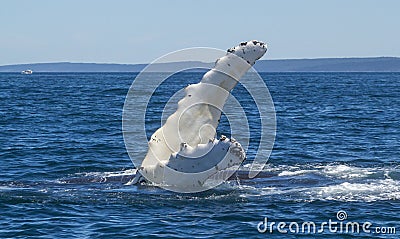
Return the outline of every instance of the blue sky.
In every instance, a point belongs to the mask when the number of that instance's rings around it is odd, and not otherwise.
[[[242,41],[254,39],[265,41],[270,49],[263,59],[338,57],[400,56],[400,0],[286,0],[264,1],[253,0],[249,1],[223,0],[218,1],[204,0],[193,1],[189,0],[144,0],[140,1],[118,0],[1,0],[0,5],[0,65],[20,63],[68,61],[75,62],[139,63],[149,62],[166,53],[188,47],[202,46],[226,49]]]

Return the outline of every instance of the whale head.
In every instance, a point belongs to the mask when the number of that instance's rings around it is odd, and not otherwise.
[[[239,45],[234,47],[227,50],[228,54],[234,54],[241,58],[245,60],[248,64],[253,65],[255,64],[256,60],[260,59],[266,52],[267,51],[267,47],[265,43],[255,40],[250,40],[252,41],[244,42],[240,43]]]

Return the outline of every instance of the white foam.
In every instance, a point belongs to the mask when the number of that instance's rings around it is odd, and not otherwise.
[[[363,168],[345,165],[328,165],[322,167],[322,173],[327,176],[331,177],[347,179],[352,178],[360,178],[367,177],[372,174],[376,173],[379,169],[373,168]]]
[[[276,173],[276,176],[269,178],[264,182],[260,183],[261,188],[246,186],[244,180],[240,188],[244,191],[241,196],[244,197],[262,196],[266,195],[271,196],[278,195],[276,196],[286,195],[295,200],[311,201],[318,200],[347,201],[362,201],[366,202],[392,200],[400,200],[400,181],[392,178],[394,172],[395,176],[400,170],[396,167],[371,167],[367,168],[363,167],[351,166],[345,164],[325,165],[283,165],[275,166],[269,165],[264,168],[264,172]],[[288,184],[287,177],[293,177],[299,175],[305,175],[310,174],[318,175],[323,177],[320,182],[330,184],[325,186],[319,186],[322,184],[312,184],[304,186],[303,181],[296,185]],[[272,179],[275,186],[263,185],[261,183],[268,183]],[[243,166],[243,169],[249,168],[249,164]]]
[[[382,174],[386,173],[387,174],[396,169],[384,168],[380,167],[370,168],[363,167],[351,166],[344,164],[337,164],[333,165],[331,164],[329,165],[280,165],[276,166],[266,165],[265,167],[262,165],[254,165],[259,169],[263,168],[262,172],[271,172],[276,173],[280,176],[293,176],[312,173],[318,174],[330,178],[347,179],[366,178],[374,174],[380,173]],[[247,170],[251,168],[251,164],[244,164],[241,169],[243,170]]]
[[[342,201],[346,202],[357,201],[371,202],[375,201],[400,200],[400,182],[389,179],[383,180],[376,180],[372,182],[360,183],[354,183],[346,182],[333,185],[319,187],[281,188],[270,186],[259,188],[247,185],[240,185],[239,188],[244,191],[240,195],[240,197],[280,196],[288,195],[292,199],[298,201],[313,201],[317,200],[330,201]]]
[[[383,180],[375,180],[371,182],[361,183],[355,183],[345,182],[340,184],[321,187],[314,188],[309,192],[309,196],[314,199],[326,200],[349,201],[364,201],[371,202],[369,201],[392,200],[400,200],[400,185],[399,181],[395,181],[391,179],[385,179]]]

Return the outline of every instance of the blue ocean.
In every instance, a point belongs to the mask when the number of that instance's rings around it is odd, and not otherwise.
[[[273,99],[276,112],[276,139],[272,153],[262,173],[263,177],[232,180],[206,192],[188,194],[171,192],[151,185],[125,185],[134,166],[126,151],[122,130],[122,111],[126,95],[137,73],[35,73],[30,76],[16,73],[0,73],[0,238],[244,238],[398,238],[400,233],[400,73],[260,73]],[[171,94],[189,84],[198,82],[203,74],[199,72],[184,72],[175,75],[159,88],[150,103],[152,109],[146,118],[146,131],[150,136],[160,125],[160,113]],[[240,85],[231,93],[244,104],[253,134],[242,170],[249,168],[257,147],[258,139],[257,130],[260,126],[257,114],[247,94]],[[365,227],[358,232],[345,230],[346,222],[354,222]],[[229,131],[229,124],[221,122],[218,132]],[[146,153],[148,148],[138,146],[138,152]],[[160,73],[153,73],[148,76],[150,81]],[[312,221],[317,228],[308,227]],[[308,223],[303,231],[304,222]]]

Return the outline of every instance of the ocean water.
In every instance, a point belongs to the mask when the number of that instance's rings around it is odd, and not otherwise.
[[[400,73],[270,73],[261,75],[269,89],[275,104],[277,120],[276,140],[272,154],[263,172],[263,177],[250,180],[233,180],[209,191],[193,194],[174,193],[150,185],[124,186],[134,166],[125,149],[121,126],[122,110],[126,94],[135,77],[134,73],[35,73],[31,75],[0,73],[0,238],[132,238],[137,237],[160,238],[261,238],[266,237],[301,238],[398,238],[400,227]],[[256,229],[266,216],[269,222],[299,223],[312,222],[318,225],[329,220],[337,222],[371,222],[371,233],[334,232],[325,227],[323,233],[294,232],[280,233],[275,226],[272,232],[261,233]],[[199,81],[202,73],[178,73],[156,91],[146,118],[146,131],[149,136],[159,125],[159,116],[165,102],[172,93],[188,84]],[[257,149],[259,121],[251,101],[240,86],[233,93],[244,104],[253,133],[248,152],[249,160],[243,166],[244,170],[250,166],[252,157]],[[396,228],[396,234],[375,233],[376,227],[385,230],[390,227]],[[218,132],[229,131],[229,124],[222,122]],[[339,211],[347,213],[347,219],[342,221],[336,216]],[[147,151],[146,147],[138,147],[139,155]],[[159,75],[149,74],[149,80]]]

